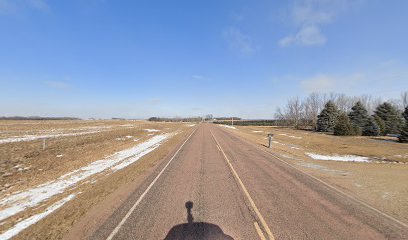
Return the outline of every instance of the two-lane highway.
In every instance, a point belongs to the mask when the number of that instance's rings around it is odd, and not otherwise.
[[[167,162],[163,169],[153,177],[137,191],[93,234],[92,239],[301,239],[407,239],[408,233],[406,225],[398,222],[376,210],[337,191],[315,179],[297,170],[256,146],[243,140],[232,133],[210,124],[200,124],[195,131]]]

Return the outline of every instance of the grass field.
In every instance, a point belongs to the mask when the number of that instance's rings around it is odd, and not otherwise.
[[[71,228],[76,221],[88,211],[91,206],[105,200],[107,196],[135,179],[156,164],[158,160],[163,158],[192,128],[193,124],[183,123],[155,123],[143,121],[112,121],[0,121],[0,237],[11,236],[17,232],[22,231],[18,238],[24,239],[24,224],[32,225],[45,216],[55,211],[52,215],[30,229],[30,237],[36,236],[40,239],[49,238],[60,238],[64,232]],[[48,231],[41,231],[44,227],[48,227]]]
[[[110,121],[0,121],[0,235],[19,231],[18,239],[34,238],[41,239],[59,239],[66,235],[66,239],[76,239],[85,237],[104,221],[120,204],[123,200],[141,184],[146,177],[160,165],[160,161],[192,131],[194,124],[186,123],[156,123],[144,121]],[[408,222],[408,206],[406,201],[408,194],[408,145],[397,143],[393,137],[339,137],[318,133],[285,128],[240,126],[224,128],[252,142],[267,147],[267,133],[273,133],[274,137],[271,151],[285,161],[302,170],[319,178],[341,190],[403,221]],[[28,230],[20,226],[30,222]],[[45,214],[47,218],[39,221]]]
[[[236,126],[235,129],[226,128],[250,141],[266,147],[268,143],[267,134],[270,133],[274,134],[271,152],[296,167],[319,178],[341,190],[408,223],[408,205],[406,199],[408,199],[408,144],[397,143],[396,138],[388,137],[339,137],[315,132],[291,129],[287,128],[269,127]]]

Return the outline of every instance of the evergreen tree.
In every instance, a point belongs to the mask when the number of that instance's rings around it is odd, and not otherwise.
[[[394,134],[398,134],[402,125],[402,121],[400,111],[399,113],[396,107],[395,107],[391,104],[387,102],[384,102],[384,103],[378,106],[375,111],[375,115],[382,119],[384,121],[384,125],[385,125],[383,134],[390,134],[388,133]]]
[[[352,126],[350,122],[349,118],[346,113],[342,112],[338,117],[338,118],[334,127],[334,135],[341,136],[347,136],[354,135],[353,127]]]
[[[402,114],[402,115],[405,120],[406,123],[408,120],[408,105],[405,109],[405,110]]]
[[[377,124],[374,118],[369,118],[364,126],[362,130],[362,135],[367,136],[376,136],[380,135],[380,128]]]
[[[355,134],[357,135],[361,135],[366,124],[367,124],[369,117],[368,113],[363,104],[359,101],[352,107],[351,111],[352,110],[349,114],[350,123],[351,123]]]
[[[379,135],[385,135],[385,125],[384,121],[377,115],[374,115],[373,117],[374,121],[379,128]]]
[[[317,125],[317,131],[326,132],[332,132],[334,129],[338,114],[338,111],[336,106],[332,101],[328,101],[325,105],[324,109],[321,112],[318,116]]]
[[[408,107],[406,107],[404,112],[403,115],[405,119],[405,123],[402,129],[401,130],[399,138],[399,141],[402,143],[408,143]]]

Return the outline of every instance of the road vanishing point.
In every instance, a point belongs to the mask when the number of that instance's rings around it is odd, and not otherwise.
[[[197,125],[190,135],[180,144],[175,149],[145,181],[115,212],[91,237],[91,239],[263,239],[408,239],[408,228],[406,224],[356,199],[318,179],[303,172],[274,155],[272,150],[246,141],[230,131],[214,125],[205,123]]]

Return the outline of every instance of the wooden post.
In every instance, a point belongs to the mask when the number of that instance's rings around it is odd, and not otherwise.
[[[43,150],[45,150],[46,146],[46,138],[43,138]]]

